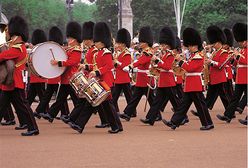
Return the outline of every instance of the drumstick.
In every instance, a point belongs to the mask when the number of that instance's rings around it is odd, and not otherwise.
[[[49,47],[50,52],[51,51],[53,59],[55,60],[55,58],[54,54],[51,47],[50,49]]]

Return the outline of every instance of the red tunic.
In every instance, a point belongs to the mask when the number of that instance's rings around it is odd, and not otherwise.
[[[41,78],[35,75],[31,72],[30,77],[30,83],[45,83],[46,81],[46,79]]]
[[[14,72],[14,76],[13,74],[14,81],[12,85],[2,85],[2,90],[6,91],[13,90],[14,90],[14,88],[24,89],[25,86],[23,80],[22,71],[26,70],[25,69],[25,65],[27,57],[27,53],[26,49],[25,44],[18,44],[14,45],[10,48],[0,53],[0,62],[4,61],[5,60],[12,60],[15,62],[16,66]],[[16,65],[19,64],[21,65]],[[20,63],[21,62],[23,63]]]
[[[226,64],[225,68],[226,70],[228,80],[232,80],[233,78],[232,69],[232,65],[229,60]],[[231,51],[229,49],[228,53],[230,57],[230,54],[233,54],[229,52]]]
[[[100,75],[99,79],[105,81],[108,86],[112,88],[114,80],[113,75],[111,70],[115,67],[113,66],[112,53],[106,48],[102,48],[104,49],[100,49],[95,55],[94,53],[93,63],[96,63],[95,67],[93,67],[94,72],[95,71],[97,71],[101,74]]]
[[[131,82],[130,77],[128,72],[123,71],[123,69],[124,67],[129,65],[130,63],[131,65],[131,56],[130,52],[126,49],[118,56],[117,60],[119,61],[119,65],[118,63],[116,69],[115,67],[116,72],[116,76],[115,83],[118,84],[129,83]]]
[[[248,65],[247,50],[247,46],[246,48],[242,49],[240,53],[241,53],[242,57],[241,55],[237,61],[237,71],[236,80],[236,84],[247,84],[247,79],[248,81],[247,77],[248,75],[247,73],[248,69]]]
[[[137,63],[136,61],[133,65],[133,67],[137,67],[138,69],[138,71],[136,77],[136,85],[134,86],[141,87],[147,87],[147,85],[149,82],[149,77],[147,75],[147,71],[148,73],[150,63],[152,56],[151,51],[150,53],[149,49],[147,49],[142,52],[140,57],[138,58]]]
[[[209,70],[210,76],[210,84],[212,85],[221,83],[226,82],[227,82],[227,78],[226,69],[224,68],[219,69],[219,68],[227,58],[228,56],[228,52],[226,50],[222,49],[218,50],[213,56],[212,61],[212,65],[210,67],[210,72]]]
[[[84,70],[84,74],[85,74],[87,78],[89,74],[89,72],[93,70],[93,59],[94,55],[97,51],[97,48],[94,46],[92,46],[87,52],[85,56],[84,64],[88,66],[88,70]]]
[[[159,87],[171,87],[176,86],[176,83],[174,73],[172,69],[172,65],[174,60],[174,57],[170,51],[166,51],[166,52],[162,58],[163,63],[158,63],[158,68],[162,69],[160,71],[158,86]]]
[[[184,62],[181,66],[182,68],[186,70],[184,84],[184,92],[190,92],[199,91],[203,91],[204,87],[202,86],[204,85],[203,82],[201,74],[202,74],[204,64],[204,60],[202,56],[198,53],[194,53],[196,54],[192,54],[190,59],[186,62]]]
[[[61,84],[69,84],[70,79],[73,75],[73,74],[77,72],[78,66],[80,62],[81,58],[81,49],[78,47],[74,47],[72,48],[67,51],[67,55],[68,57],[67,61],[62,61],[62,66],[68,67],[67,68],[63,75],[62,73],[61,80]]]

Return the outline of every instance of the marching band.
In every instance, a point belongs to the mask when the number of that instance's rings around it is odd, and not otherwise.
[[[139,119],[142,123],[151,125],[160,120],[167,126],[174,130],[178,127],[190,122],[187,113],[193,102],[197,111],[191,110],[193,114],[199,117],[201,124],[200,130],[212,130],[214,126],[209,110],[212,109],[219,95],[225,109],[224,114],[218,114],[217,118],[228,123],[235,118],[235,111],[242,113],[247,103],[247,69],[248,65],[247,50],[247,24],[237,22],[232,29],[221,29],[217,26],[208,26],[206,33],[209,44],[203,44],[202,38],[197,30],[189,27],[184,30],[182,41],[177,37],[171,27],[166,26],[161,29],[159,36],[159,44],[155,45],[151,28],[147,26],[140,28],[135,45],[131,39],[130,33],[124,28],[118,30],[116,39],[112,39],[112,35],[108,26],[105,22],[85,22],[82,26],[77,22],[68,22],[66,29],[67,45],[63,45],[63,35],[61,30],[55,26],[50,29],[48,40],[44,31],[37,28],[32,35],[31,44],[28,44],[28,26],[25,20],[19,16],[12,17],[8,23],[1,13],[0,29],[6,34],[7,43],[0,45],[0,117],[1,125],[15,125],[15,119],[11,105],[12,104],[20,124],[14,129],[21,130],[27,130],[20,135],[25,136],[39,135],[39,130],[35,118],[39,119],[43,118],[52,123],[60,111],[60,119],[78,133],[82,133],[92,114],[98,112],[101,123],[95,128],[103,128],[110,127],[109,133],[114,134],[124,131],[121,119],[128,121],[137,115],[137,107],[143,95],[146,95],[145,113],[147,102],[150,106],[145,119]],[[163,119],[161,114],[169,100],[172,104],[174,113],[170,120]],[[122,113],[119,111],[118,100],[122,91],[125,96],[127,105]],[[31,106],[38,94],[39,104],[33,113]],[[67,98],[70,94],[74,107],[72,111],[69,110]],[[54,93],[56,93],[56,100],[49,108],[49,103]],[[242,124],[247,125],[247,118],[238,120]],[[239,45],[239,49],[234,48],[234,38]],[[27,72],[31,78],[27,81]],[[27,47],[31,49],[29,53]]]

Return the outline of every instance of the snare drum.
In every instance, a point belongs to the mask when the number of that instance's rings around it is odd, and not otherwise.
[[[76,93],[79,98],[84,98],[85,96],[84,92],[84,88],[89,84],[88,81],[83,72],[78,72],[72,76],[69,83],[70,83],[70,84]]]
[[[84,90],[84,93],[88,102],[90,102],[93,107],[95,107],[99,105],[104,101],[105,101],[110,94],[111,94],[111,90],[109,86],[103,81],[99,82],[94,78],[93,78],[91,79],[90,79],[89,83]]]
[[[54,42],[45,42],[37,45],[33,48],[30,54],[27,62],[30,69],[33,74],[42,78],[46,78],[48,79],[55,78],[60,76],[64,73],[65,69],[65,67],[60,67],[51,65],[50,61],[53,59],[61,61],[66,61],[68,57],[67,57],[66,53],[62,47],[58,44]]]

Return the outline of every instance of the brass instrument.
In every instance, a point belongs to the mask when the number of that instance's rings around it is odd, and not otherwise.
[[[175,75],[178,76],[182,76],[183,80],[186,72],[186,71],[177,64],[180,62],[180,61],[185,59],[183,55],[184,54],[178,54],[174,56],[176,57],[172,64],[172,69]]]

